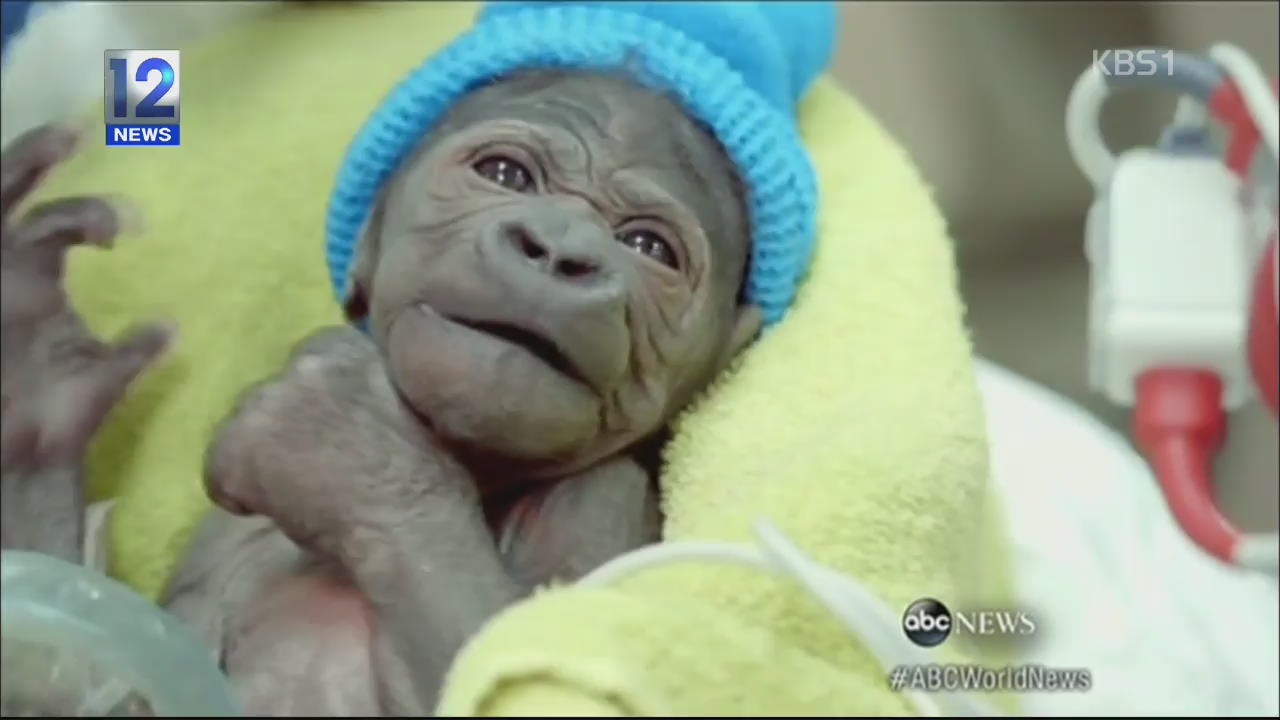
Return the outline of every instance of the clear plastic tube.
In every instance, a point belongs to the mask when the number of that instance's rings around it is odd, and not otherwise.
[[[6,550],[0,554],[0,602],[5,660],[4,691],[6,705],[31,704],[69,715],[101,716],[121,714],[221,717],[242,715],[223,675],[195,633],[171,615],[127,587],[95,571],[41,554]]]

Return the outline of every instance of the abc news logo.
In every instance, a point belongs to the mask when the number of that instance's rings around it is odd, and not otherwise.
[[[922,647],[933,647],[941,644],[954,632],[975,636],[1022,636],[1035,634],[1037,627],[1035,619],[1023,611],[996,610],[958,611],[953,613],[940,601],[930,598],[922,598],[910,604],[904,613],[902,620],[904,634],[915,644]]]

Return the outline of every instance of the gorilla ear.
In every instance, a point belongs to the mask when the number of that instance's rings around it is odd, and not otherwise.
[[[755,304],[744,303],[737,306],[733,326],[728,344],[725,349],[725,355],[721,361],[721,369],[725,367],[757,337],[763,325],[763,314]]]
[[[747,347],[758,335],[763,325],[763,314],[757,305],[745,303],[738,307],[730,345],[732,354],[736,355]]]
[[[383,202],[379,199],[358,234],[355,256],[349,270],[344,293],[343,306],[344,313],[348,321],[357,323],[368,316],[374,273],[377,265],[383,213]]]

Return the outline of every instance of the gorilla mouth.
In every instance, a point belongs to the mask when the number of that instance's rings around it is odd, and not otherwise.
[[[494,321],[473,321],[458,317],[448,317],[452,322],[478,332],[522,348],[556,371],[578,382],[586,384],[586,381],[577,367],[561,349],[552,341],[534,332],[513,324]]]

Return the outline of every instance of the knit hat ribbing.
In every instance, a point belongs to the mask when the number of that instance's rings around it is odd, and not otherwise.
[[[781,320],[812,255],[817,209],[817,182],[794,122],[794,104],[829,59],[834,44],[835,10],[830,2],[500,2],[486,5],[472,28],[418,67],[390,93],[354,138],[340,169],[327,216],[327,260],[336,292],[344,293],[358,235],[375,201],[378,190],[454,102],[473,89],[522,68],[568,68],[628,71],[638,82],[670,93],[689,113],[713,132],[739,170],[748,190],[753,245],[746,297],[761,307],[767,325]]]

